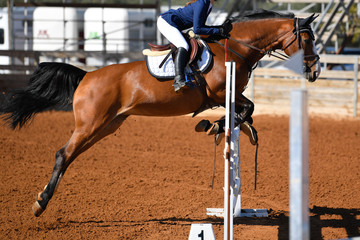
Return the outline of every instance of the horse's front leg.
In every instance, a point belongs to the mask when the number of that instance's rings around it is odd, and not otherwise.
[[[254,109],[254,105],[251,101],[241,94],[239,93],[240,97],[236,99],[235,108],[235,126],[240,125],[240,129],[249,137],[251,144],[256,145],[258,141],[257,131],[255,129],[252,125],[253,121],[252,116]],[[212,123],[208,120],[203,120],[198,123],[195,128],[195,131],[200,132],[207,132],[208,135],[214,135],[215,133],[216,139],[216,143],[219,144],[224,135],[225,121],[225,116],[224,116],[218,120],[217,120]]]
[[[241,93],[242,94],[238,94],[239,96],[236,100],[235,107],[236,117],[240,122],[241,123],[247,122],[250,124],[254,123],[253,122],[252,115],[254,111],[254,103],[247,98]]]
[[[247,98],[241,93],[238,96],[236,100],[235,107],[235,112],[236,116],[235,119],[235,123],[236,125],[240,124],[240,129],[248,136],[251,143],[251,144],[256,145],[258,142],[258,138],[256,129],[252,126],[253,121],[252,116],[252,115],[254,111],[254,103]]]

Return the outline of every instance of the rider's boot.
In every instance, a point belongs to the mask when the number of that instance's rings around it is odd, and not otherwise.
[[[188,52],[185,48],[181,47],[179,47],[176,54],[174,63],[175,65],[175,76],[173,85],[175,92],[177,92],[183,87],[186,85],[185,82],[186,81],[185,77],[184,70],[186,66],[188,58]]]

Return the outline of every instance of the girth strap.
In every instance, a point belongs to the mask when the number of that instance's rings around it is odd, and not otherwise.
[[[162,67],[170,56],[171,55],[176,51],[176,50],[175,46],[174,48],[171,48],[170,52],[166,55],[162,62],[160,63],[159,68],[163,68]]]

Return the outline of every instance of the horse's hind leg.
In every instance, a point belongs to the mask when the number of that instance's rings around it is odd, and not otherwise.
[[[76,128],[73,134],[70,139],[63,148],[60,149],[56,154],[55,165],[49,183],[47,184],[42,192],[38,193],[36,201],[33,206],[33,212],[36,217],[40,216],[47,206],[54,193],[56,188],[65,172],[68,167],[75,158],[83,152],[92,146],[98,141],[110,134],[116,131],[127,117],[128,116],[118,115],[105,126],[100,123],[98,127],[94,128],[94,126],[87,125],[80,128]]]

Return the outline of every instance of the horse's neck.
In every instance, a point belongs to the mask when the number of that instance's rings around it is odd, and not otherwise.
[[[282,48],[282,44],[283,40],[292,30],[292,25],[290,19],[263,19],[265,20],[260,20],[243,23],[239,23],[237,32],[239,40],[245,40],[248,44],[253,46],[264,51],[270,51]],[[259,52],[252,50],[254,49],[247,48],[247,52],[244,54],[249,54],[246,57],[253,59],[254,63],[260,60],[264,56]]]

